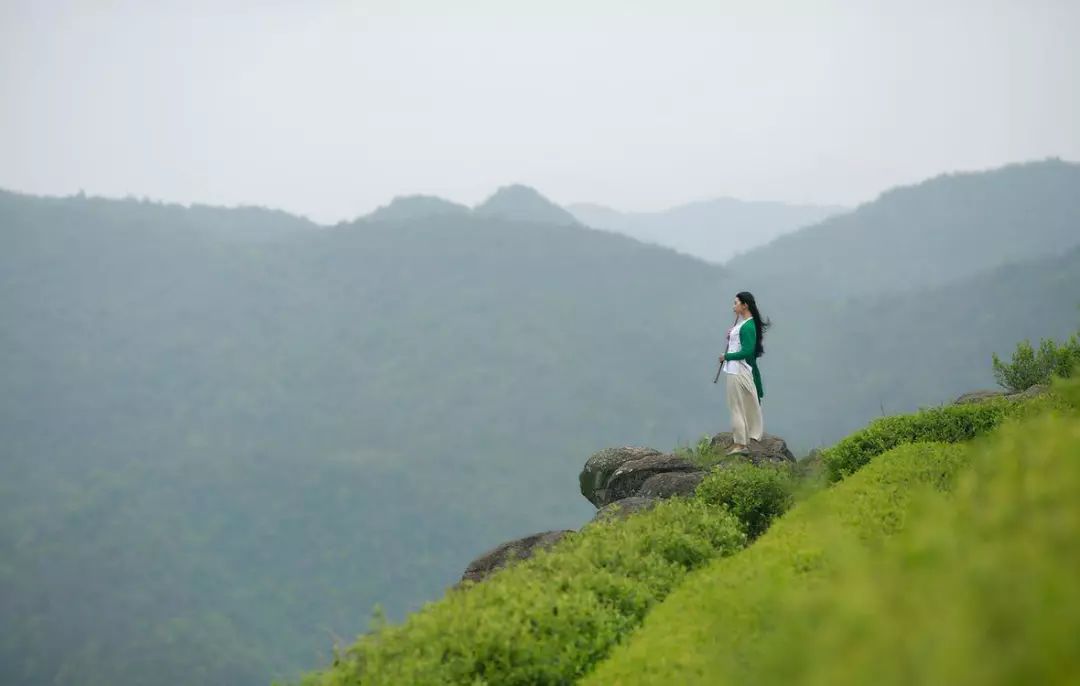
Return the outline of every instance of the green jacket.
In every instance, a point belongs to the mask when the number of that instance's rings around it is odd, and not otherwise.
[[[759,370],[756,361],[755,353],[757,340],[757,329],[755,320],[751,317],[742,326],[739,334],[741,350],[737,352],[725,354],[725,361],[731,361],[746,360],[751,367],[759,401],[764,397],[763,387]]]

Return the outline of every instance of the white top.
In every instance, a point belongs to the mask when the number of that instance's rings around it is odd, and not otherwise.
[[[745,322],[749,321],[750,317],[739,321],[728,333],[728,342],[727,353],[741,352],[740,331]],[[725,361],[722,366],[723,371],[729,374],[737,374],[745,372],[752,372],[752,368],[746,360],[737,360],[733,361]]]

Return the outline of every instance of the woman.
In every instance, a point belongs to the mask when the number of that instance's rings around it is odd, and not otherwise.
[[[729,330],[727,353],[720,355],[721,369],[726,373],[727,399],[731,415],[733,439],[734,445],[727,455],[748,454],[749,448],[748,440],[761,440],[763,433],[763,419],[761,407],[763,391],[760,373],[756,361],[764,352],[763,343],[764,333],[771,323],[762,319],[753,295],[745,291],[737,294],[733,304],[733,310],[737,318],[734,326]]]

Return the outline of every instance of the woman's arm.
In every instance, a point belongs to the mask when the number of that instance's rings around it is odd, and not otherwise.
[[[755,321],[752,319],[742,326],[739,333],[741,350],[737,352],[728,353],[724,356],[727,361],[748,360],[753,359],[756,347],[757,335]]]

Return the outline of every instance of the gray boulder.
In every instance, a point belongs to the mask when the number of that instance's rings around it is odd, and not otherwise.
[[[479,582],[499,569],[516,560],[521,560],[531,557],[536,551],[551,547],[567,535],[572,530],[556,530],[536,534],[504,543],[484,553],[471,562],[467,567],[458,586],[467,581]]]
[[[1010,400],[1026,400],[1046,393],[1049,389],[1047,385],[1036,384],[1021,392],[1008,392],[1000,390],[983,390],[968,392],[958,397],[953,404],[972,404],[1003,397]]]
[[[590,457],[585,464],[579,478],[581,494],[598,508],[616,499],[607,497],[608,484],[612,475],[623,464],[646,457],[661,455],[660,451],[644,447],[620,447],[601,450]]]
[[[1046,385],[1036,384],[1021,392],[1009,394],[1007,397],[1012,400],[1026,400],[1047,393],[1050,387]]]
[[[697,472],[668,472],[655,474],[644,481],[637,492],[638,496],[646,498],[688,497],[693,495],[697,487],[705,477],[705,471]]]
[[[761,441],[750,440],[748,445],[749,451],[748,459],[756,465],[793,463],[797,460],[788,448],[784,439],[768,434],[764,434]],[[712,450],[722,456],[733,447],[734,443],[731,432],[724,432],[716,434],[711,440],[710,445]]]
[[[625,498],[639,494],[639,490],[649,478],[659,474],[701,472],[702,468],[687,459],[673,455],[655,454],[624,462],[611,473],[602,498],[597,499],[601,506]]]
[[[1007,394],[1003,391],[993,390],[979,390],[965,393],[957,398],[953,403],[958,405],[979,403],[987,400],[1004,397]]]
[[[646,497],[632,496],[608,504],[598,510],[592,521],[622,520],[633,514],[650,509],[656,505],[660,500]]]

